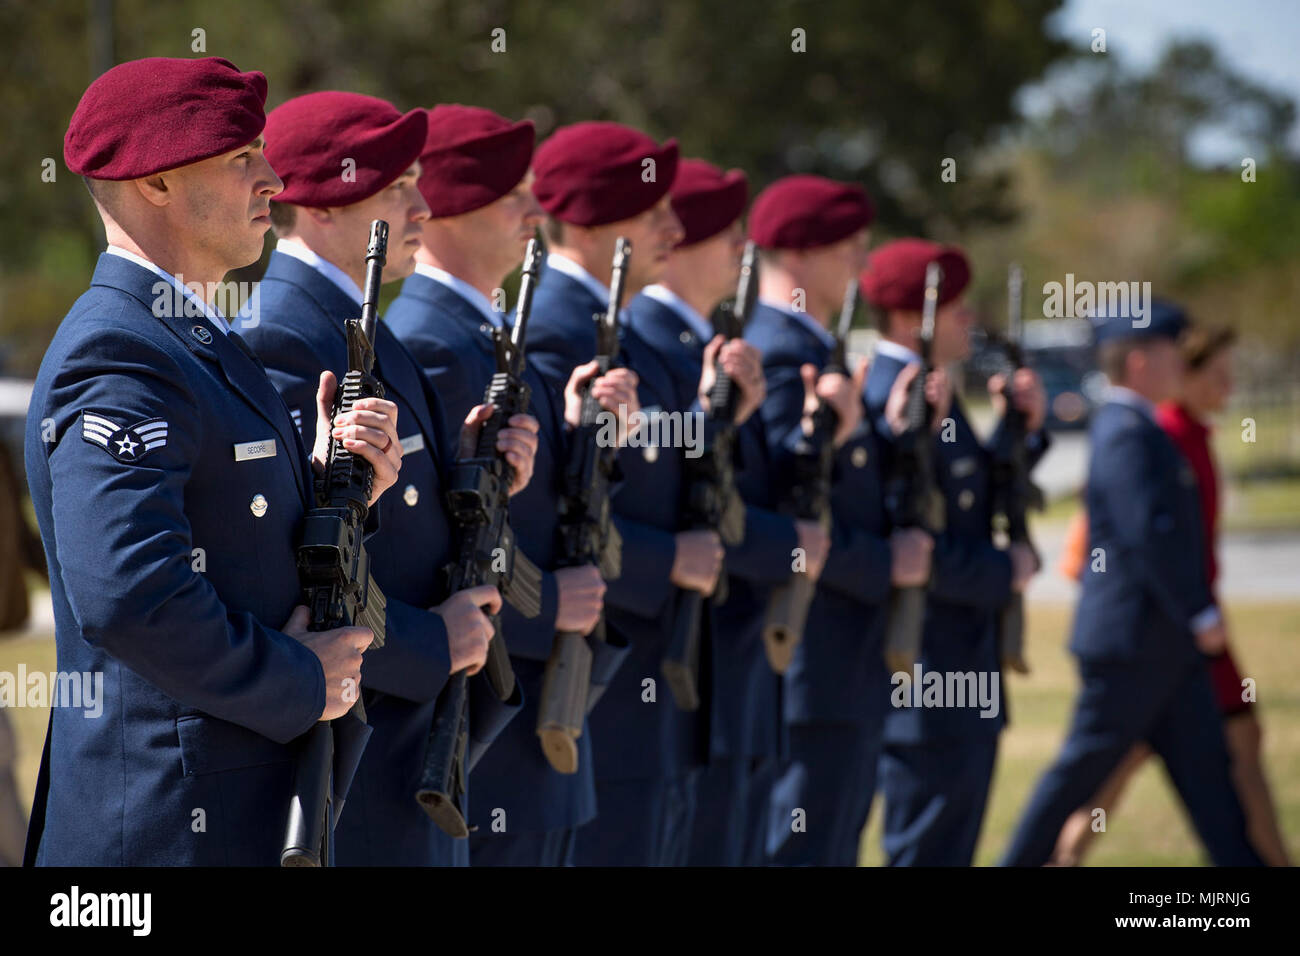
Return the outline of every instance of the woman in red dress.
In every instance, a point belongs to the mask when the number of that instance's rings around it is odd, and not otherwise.
[[[1217,546],[1218,482],[1209,440],[1211,428],[1205,421],[1225,409],[1232,390],[1231,348],[1236,336],[1227,328],[1192,328],[1182,340],[1186,369],[1180,401],[1163,404],[1157,410],[1157,420],[1191,465],[1198,481],[1206,546],[1206,565],[1212,590],[1217,579]],[[1249,837],[1260,855],[1269,865],[1288,866],[1288,858],[1261,759],[1262,728],[1256,716],[1253,695],[1247,694],[1229,647],[1204,649],[1218,705],[1224,717],[1224,732],[1232,764],[1233,780],[1247,820]],[[1092,808],[1113,809],[1129,780],[1151,752],[1145,745],[1135,746],[1087,807],[1076,811],[1063,827],[1052,862],[1059,866],[1079,864],[1092,835]],[[1086,542],[1078,548],[1085,553]]]

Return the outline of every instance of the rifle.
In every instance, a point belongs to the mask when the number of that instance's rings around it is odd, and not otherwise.
[[[684,527],[688,530],[708,529],[716,532],[726,545],[736,546],[744,539],[745,507],[735,487],[734,462],[737,427],[735,421],[738,402],[737,389],[719,362],[715,368],[716,375],[709,397],[709,411],[704,421],[704,441],[700,457],[684,459]],[[701,646],[701,632],[706,600],[718,606],[726,601],[728,588],[725,566],[720,572],[714,591],[707,597],[696,590],[683,590],[676,606],[667,652],[660,666],[678,707],[691,712],[700,708],[699,665]],[[756,245],[751,240],[745,246],[734,304],[718,309],[714,316],[714,330],[728,341],[741,335],[757,298],[758,273]]]
[[[491,417],[481,425],[473,457],[455,462],[446,498],[458,541],[457,559],[446,568],[448,594],[490,583],[500,590],[503,600],[529,619],[541,611],[542,573],[518,547],[509,520],[509,497],[515,471],[496,447],[498,434],[513,415],[527,412],[531,388],[523,381],[525,333],[541,259],[540,245],[534,237],[526,249],[514,326],[497,326],[493,333],[497,369],[487,387],[483,403],[493,406]],[[442,830],[454,838],[466,838],[469,832],[462,802],[469,767],[467,761],[469,706],[468,674],[463,670],[453,674],[437,700],[416,795],[417,802]],[[515,679],[497,615],[489,615],[493,628],[483,672],[494,694],[504,702],[515,694]]]
[[[933,410],[925,398],[925,381],[932,369],[931,355],[942,269],[936,261],[927,265],[925,293],[920,341],[921,367],[909,386],[906,407],[906,429],[897,439],[885,492],[885,505],[894,528],[920,527],[933,535],[941,533],[946,521],[945,501],[938,487],[934,470],[932,428]],[[892,672],[910,672],[920,653],[925,616],[926,586],[892,588],[884,647],[886,663]]]
[[[630,241],[618,236],[613,259],[609,301],[605,312],[592,315],[596,326],[596,372],[582,387],[580,421],[572,437],[570,456],[566,466],[564,491],[559,504],[557,534],[560,567],[596,564],[606,581],[620,576],[622,539],[612,520],[608,488],[616,475],[618,444],[603,440],[605,413],[591,393],[592,383],[616,365],[618,358],[618,314],[624,294],[626,268],[631,252]],[[536,727],[544,755],[553,768],[562,773],[575,773],[579,762],[576,741],[582,733],[584,718],[600,695],[590,687],[593,654],[586,635],[571,630],[558,632],[545,670]],[[608,641],[603,611],[591,632],[593,640]]]
[[[812,434],[802,438],[795,451],[793,485],[786,510],[799,519],[816,521],[829,532],[831,517],[831,487],[835,453],[834,436],[838,421],[838,415],[826,401],[820,400],[814,413]],[[785,673],[802,637],[810,605],[815,594],[816,584],[807,573],[797,573],[790,580],[774,589],[769,599],[763,631],[766,653],[770,665],[777,674]],[[857,304],[858,282],[854,277],[847,284],[832,350],[822,375],[837,374],[848,376],[846,344]]]
[[[341,439],[331,438],[323,474],[316,482],[316,506],[306,513],[296,559],[304,603],[310,611],[309,631],[323,631],[350,625],[367,627],[375,634],[371,647],[382,647],[385,635],[385,597],[372,577],[363,535],[374,477],[373,465],[347,449]],[[334,803],[334,723],[321,721],[302,737],[294,769],[294,781],[280,862],[282,867],[314,867],[329,864],[331,837],[343,805]],[[363,398],[384,397],[384,387],[372,373],[375,361],[374,340],[382,272],[386,259],[388,224],[380,219],[371,223],[361,318],[347,320],[348,369],[335,395],[330,421],[349,411]],[[350,712],[364,724],[366,712],[358,690],[358,697]]]
[[[1026,513],[1029,508],[1042,510],[1043,494],[1030,478],[1025,445],[1026,425],[1024,413],[1014,406],[1012,380],[1015,371],[1024,365],[1021,342],[1023,271],[1013,262],[1008,273],[1008,322],[1006,335],[1001,343],[1003,359],[1000,370],[1006,379],[1003,389],[1006,405],[1002,427],[992,458],[994,528],[1005,534],[1009,544],[1025,544],[1038,555],[1029,536]],[[999,614],[999,649],[1002,666],[1023,674],[1030,672],[1024,653],[1024,613],[1023,594],[1013,592]]]

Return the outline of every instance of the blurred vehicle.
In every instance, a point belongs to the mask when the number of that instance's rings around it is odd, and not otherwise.
[[[1026,363],[1040,374],[1046,391],[1048,412],[1046,426],[1054,431],[1086,428],[1094,408],[1104,400],[1105,378],[1097,369],[1090,324],[1084,319],[1029,320],[1023,327],[1022,347]],[[981,329],[972,331],[972,352],[964,367],[964,388],[971,394],[983,393],[989,377],[999,371],[1005,361],[997,330],[991,334]]]
[[[34,383],[25,379],[0,378],[0,439],[8,448],[13,460],[21,464],[23,460],[24,430],[29,401]],[[17,470],[23,474],[22,467]]]
[[[1086,427],[1094,408],[1101,402],[1105,376],[1095,370],[1084,372],[1073,364],[1058,357],[1035,353],[1029,359],[1030,365],[1039,373],[1046,391],[1047,403],[1046,427],[1053,430],[1081,429]]]

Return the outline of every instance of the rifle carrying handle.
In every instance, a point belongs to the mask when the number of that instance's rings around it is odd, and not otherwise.
[[[587,710],[587,701],[593,658],[592,650],[585,636],[575,631],[564,631],[556,634],[551,654],[546,663],[536,728],[545,758],[556,771],[566,774],[576,773],[578,767],[578,748],[576,742],[581,735]]]

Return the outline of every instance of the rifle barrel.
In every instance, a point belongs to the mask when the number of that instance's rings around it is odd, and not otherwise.
[[[361,317],[361,325],[368,342],[374,344],[379,299],[382,280],[382,271],[386,263],[389,226],[385,220],[373,220],[366,256],[366,272]]]

